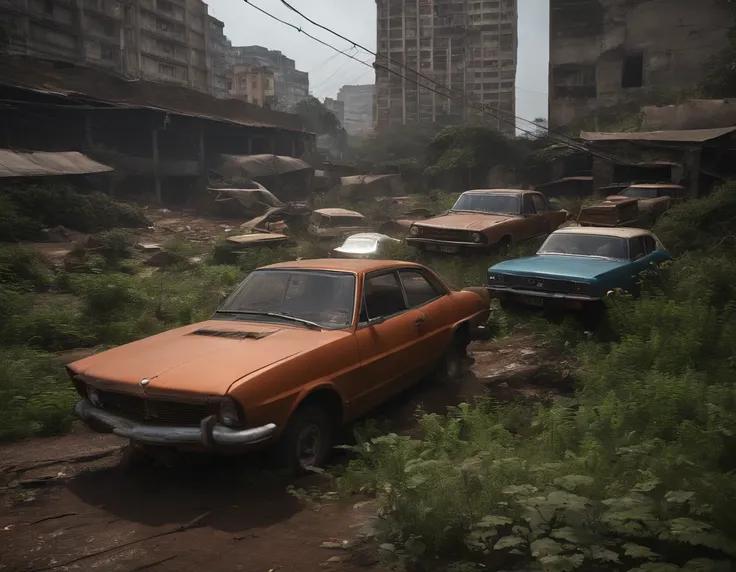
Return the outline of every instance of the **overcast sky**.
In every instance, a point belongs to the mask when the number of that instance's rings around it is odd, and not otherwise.
[[[343,84],[365,84],[374,82],[373,70],[316,42],[304,35],[262,14],[241,0],[205,0],[209,5],[209,13],[225,22],[225,32],[234,45],[259,45],[279,50],[296,61],[297,68],[310,73],[310,90],[317,98],[334,97]],[[519,37],[517,81],[517,116],[530,120],[547,116],[547,97],[549,0],[519,0]],[[375,51],[376,43],[376,0],[289,0],[290,4],[314,20]],[[282,19],[300,26],[306,31],[341,50],[345,50],[360,60],[372,63],[374,57],[367,53],[352,49],[350,44],[310,24],[283,6],[279,0],[250,0],[256,5]]]

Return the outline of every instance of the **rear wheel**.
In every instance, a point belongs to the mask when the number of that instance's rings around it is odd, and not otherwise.
[[[329,458],[333,446],[335,423],[327,409],[318,405],[305,405],[296,411],[278,442],[278,458],[280,465],[291,472],[299,474],[304,474],[315,468],[323,466]]]
[[[439,363],[437,374],[437,378],[443,382],[456,380],[462,377],[467,356],[467,340],[458,331],[455,335],[452,341],[445,351]]]

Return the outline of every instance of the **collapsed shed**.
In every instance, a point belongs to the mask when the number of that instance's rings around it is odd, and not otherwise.
[[[381,196],[401,196],[405,194],[405,188],[402,176],[397,174],[380,174],[378,175],[358,175],[341,178],[341,184],[339,190],[339,194],[342,198],[350,200],[367,200]]]
[[[309,196],[313,189],[315,169],[303,160],[293,157],[267,154],[257,155],[221,155],[219,164],[210,170],[216,174],[227,179],[242,179],[255,181],[269,189],[282,200],[293,200]]]

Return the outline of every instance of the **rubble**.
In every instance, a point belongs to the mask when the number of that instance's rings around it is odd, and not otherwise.
[[[179,258],[175,255],[169,252],[161,250],[161,251],[155,253],[143,263],[148,266],[159,267],[159,268],[171,266],[179,261]]]

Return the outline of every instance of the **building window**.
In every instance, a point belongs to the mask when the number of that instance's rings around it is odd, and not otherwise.
[[[101,28],[104,34],[111,37],[115,36],[115,27],[113,22],[109,21],[102,21],[101,24]]]
[[[157,9],[168,14],[174,14],[174,7],[172,3],[167,0],[156,0],[156,5]]]
[[[47,15],[53,15],[54,11],[54,5],[53,0],[45,0],[44,3],[44,13]]]
[[[170,27],[169,23],[163,20],[157,19],[156,22],[156,28],[161,31],[169,31]]]
[[[622,77],[622,88],[635,88],[643,86],[643,55],[640,53],[628,55],[623,62]]]
[[[159,71],[162,75],[166,75],[171,77],[175,77],[176,73],[174,66],[164,64],[160,63],[159,66]]]
[[[115,52],[113,48],[103,46],[102,48],[101,46],[101,59],[103,60],[110,61],[114,61],[115,59]]]

